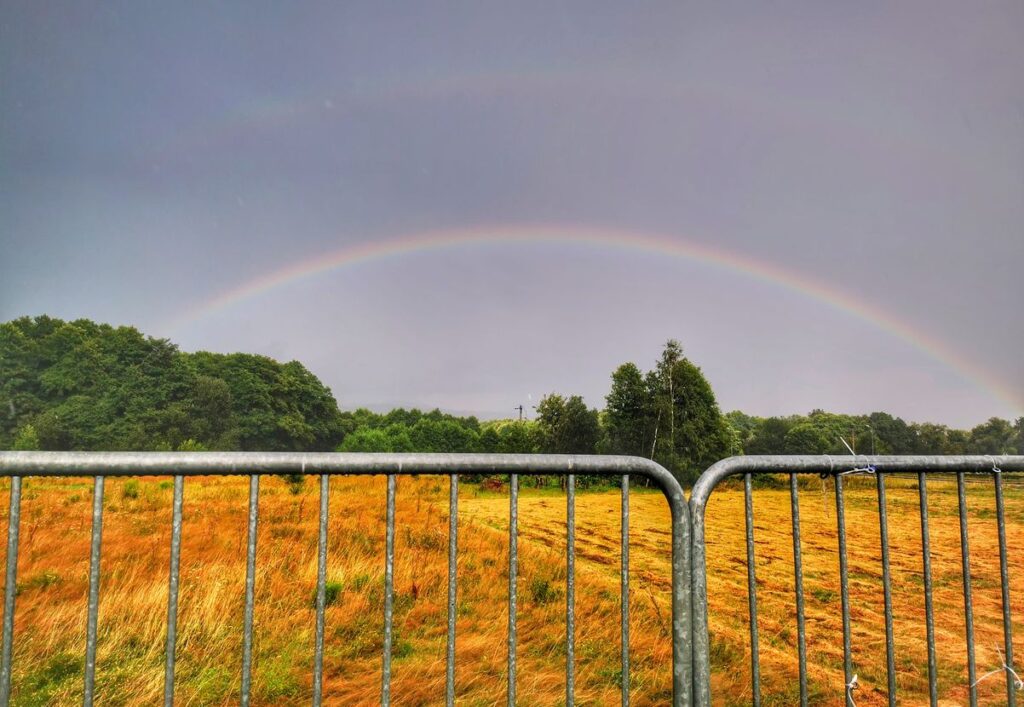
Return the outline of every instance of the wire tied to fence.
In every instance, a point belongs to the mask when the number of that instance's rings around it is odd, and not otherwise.
[[[996,461],[995,458],[989,455],[985,455],[985,458],[989,460],[992,464],[992,473],[997,474],[1001,474],[1001,470]]]
[[[871,475],[876,473],[876,466],[869,464],[865,465],[865,466],[852,469],[846,471],[838,472],[837,476],[857,475],[864,474]]]
[[[853,691],[857,690],[860,688],[858,680],[858,675],[854,674],[850,682],[845,687],[848,700],[850,704],[856,706],[853,696]]]
[[[820,475],[822,479],[832,476],[842,476],[866,474],[871,475],[876,473],[876,467],[870,463],[866,463],[862,466],[856,466],[848,470],[836,472],[834,461],[831,455],[824,454],[829,463],[829,471]],[[851,455],[856,465],[857,458],[862,456],[851,451]],[[867,457],[865,457],[865,462],[867,461]],[[841,440],[845,444],[845,440]]]
[[[990,671],[976,680],[971,686],[973,688],[986,679],[996,674],[1005,672],[1012,676],[1015,688],[1018,692],[1024,690],[1024,682],[1011,666],[1006,663],[1005,656],[1001,648],[995,646],[997,652],[999,656],[1001,664],[999,668]]]

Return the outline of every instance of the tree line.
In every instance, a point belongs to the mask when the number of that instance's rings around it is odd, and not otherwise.
[[[281,364],[267,357],[245,354],[184,353],[168,340],[148,337],[131,327],[113,327],[83,319],[67,322],[47,316],[21,318],[0,325],[0,448],[63,450],[167,450],[190,449],[296,451],[302,450],[331,451],[342,437],[341,415],[331,391],[299,362]]]
[[[341,412],[331,391],[299,362],[280,363],[262,355],[182,352],[168,340],[147,337],[133,327],[114,327],[82,319],[69,322],[41,315],[0,324],[0,448],[67,450],[216,450],[628,454],[654,459],[688,483],[715,460],[735,454],[848,454],[847,443],[859,453],[902,454],[1024,453],[1024,417],[1013,422],[995,418],[966,431],[930,423],[908,423],[889,414],[847,415],[816,410],[807,415],[756,417],[737,411],[722,414],[711,387],[698,366],[686,358],[678,341],[669,341],[650,371],[628,362],[613,371],[604,409],[589,408],[581,396],[552,393],[541,398],[532,420],[479,420],[474,417],[404,408],[378,414],[365,409]]]

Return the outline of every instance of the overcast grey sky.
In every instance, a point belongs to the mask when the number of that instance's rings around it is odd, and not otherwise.
[[[548,392],[579,393],[600,407],[614,367],[628,359],[650,368],[666,338],[677,338],[710,379],[724,408],[759,414],[885,410],[912,419],[971,425],[993,415],[1020,415],[1024,396],[1024,284],[1024,6],[1020,2],[820,3],[161,3],[5,2],[0,5],[0,320],[39,313],[133,325],[192,350],[249,351],[303,361],[331,387],[343,407],[413,405],[504,417]],[[785,270],[934,340],[941,356],[813,296],[706,262],[596,244],[534,241],[435,249],[361,262],[281,285],[196,319],[182,315],[245,283],[350,246],[451,230],[502,232],[541,225],[551,232],[652,234]]]

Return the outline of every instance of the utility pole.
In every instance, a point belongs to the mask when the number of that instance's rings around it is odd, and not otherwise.
[[[524,406],[521,404],[517,406],[512,409],[517,410],[518,410],[518,418],[519,422],[522,422],[523,418],[524,410]]]

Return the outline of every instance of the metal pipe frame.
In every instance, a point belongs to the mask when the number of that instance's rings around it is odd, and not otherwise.
[[[885,478],[903,474],[918,474],[923,544],[928,548],[926,476],[932,474],[956,474],[960,484],[963,565],[965,573],[965,598],[968,614],[970,610],[969,557],[967,548],[962,484],[963,474],[987,474],[995,477],[997,521],[1001,544],[1001,579],[1003,603],[1004,648],[1012,652],[1009,581],[1005,556],[1005,520],[1002,498],[1001,472],[1024,472],[1024,456],[925,456],[735,456],[718,462],[704,472],[694,486],[690,500],[690,517],[692,525],[692,594],[694,705],[711,705],[708,617],[705,512],[714,488],[730,477],[744,477],[748,542],[749,617],[755,622],[757,614],[756,581],[753,574],[753,508],[749,497],[750,477],[765,474],[790,474],[793,511],[793,536],[801,662],[801,702],[806,704],[805,667],[803,663],[803,614],[800,569],[800,544],[796,478],[798,474],[814,474],[836,478],[840,571],[844,574],[846,566],[842,492],[842,480],[847,473],[866,470],[877,476],[886,606],[887,651],[887,678],[890,691],[895,687],[891,606],[888,578],[888,541],[885,511]],[[932,616],[929,557],[925,556],[927,620],[929,637],[929,697],[934,704],[937,688],[934,636]],[[848,623],[849,607],[844,582],[844,671],[847,681],[842,700],[851,703],[850,675],[853,670]],[[759,668],[757,664],[756,627],[752,625],[752,693],[756,699],[760,696]],[[1011,676],[1006,672],[1008,702],[1013,703]],[[970,615],[966,623],[969,643],[974,639]],[[973,646],[969,645],[969,670],[974,673]],[[890,704],[895,704],[895,694],[889,694]],[[1007,655],[1007,664],[1012,666],[1012,655]]]
[[[323,655],[329,477],[333,475],[386,475],[388,479],[385,607],[381,689],[382,704],[390,700],[390,636],[396,477],[404,475],[450,475],[448,640],[445,700],[451,705],[455,694],[455,630],[457,538],[457,475],[462,474],[510,475],[509,622],[508,704],[515,704],[515,672],[517,536],[517,484],[519,475],[558,475],[568,477],[567,514],[567,640],[566,699],[570,705],[574,698],[574,546],[575,536],[574,475],[596,475],[622,480],[622,583],[621,612],[623,705],[629,701],[628,528],[628,476],[647,478],[665,495],[671,514],[673,706],[686,707],[692,704],[693,658],[691,651],[691,513],[677,478],[655,462],[637,457],[570,455],[434,454],[241,452],[0,452],[0,477],[11,477],[11,486],[2,653],[0,657],[0,707],[9,704],[14,634],[14,614],[21,488],[23,477],[94,476],[100,500],[104,477],[175,476],[169,573],[164,704],[173,704],[184,485],[187,477],[240,475],[250,477],[248,541],[241,694],[242,703],[248,702],[251,677],[259,475],[320,475],[321,484],[313,690],[315,705],[322,701]],[[100,549],[102,502],[98,499],[94,514],[87,655],[96,655],[96,610],[100,597]],[[91,700],[96,665],[87,662],[86,686]]]

